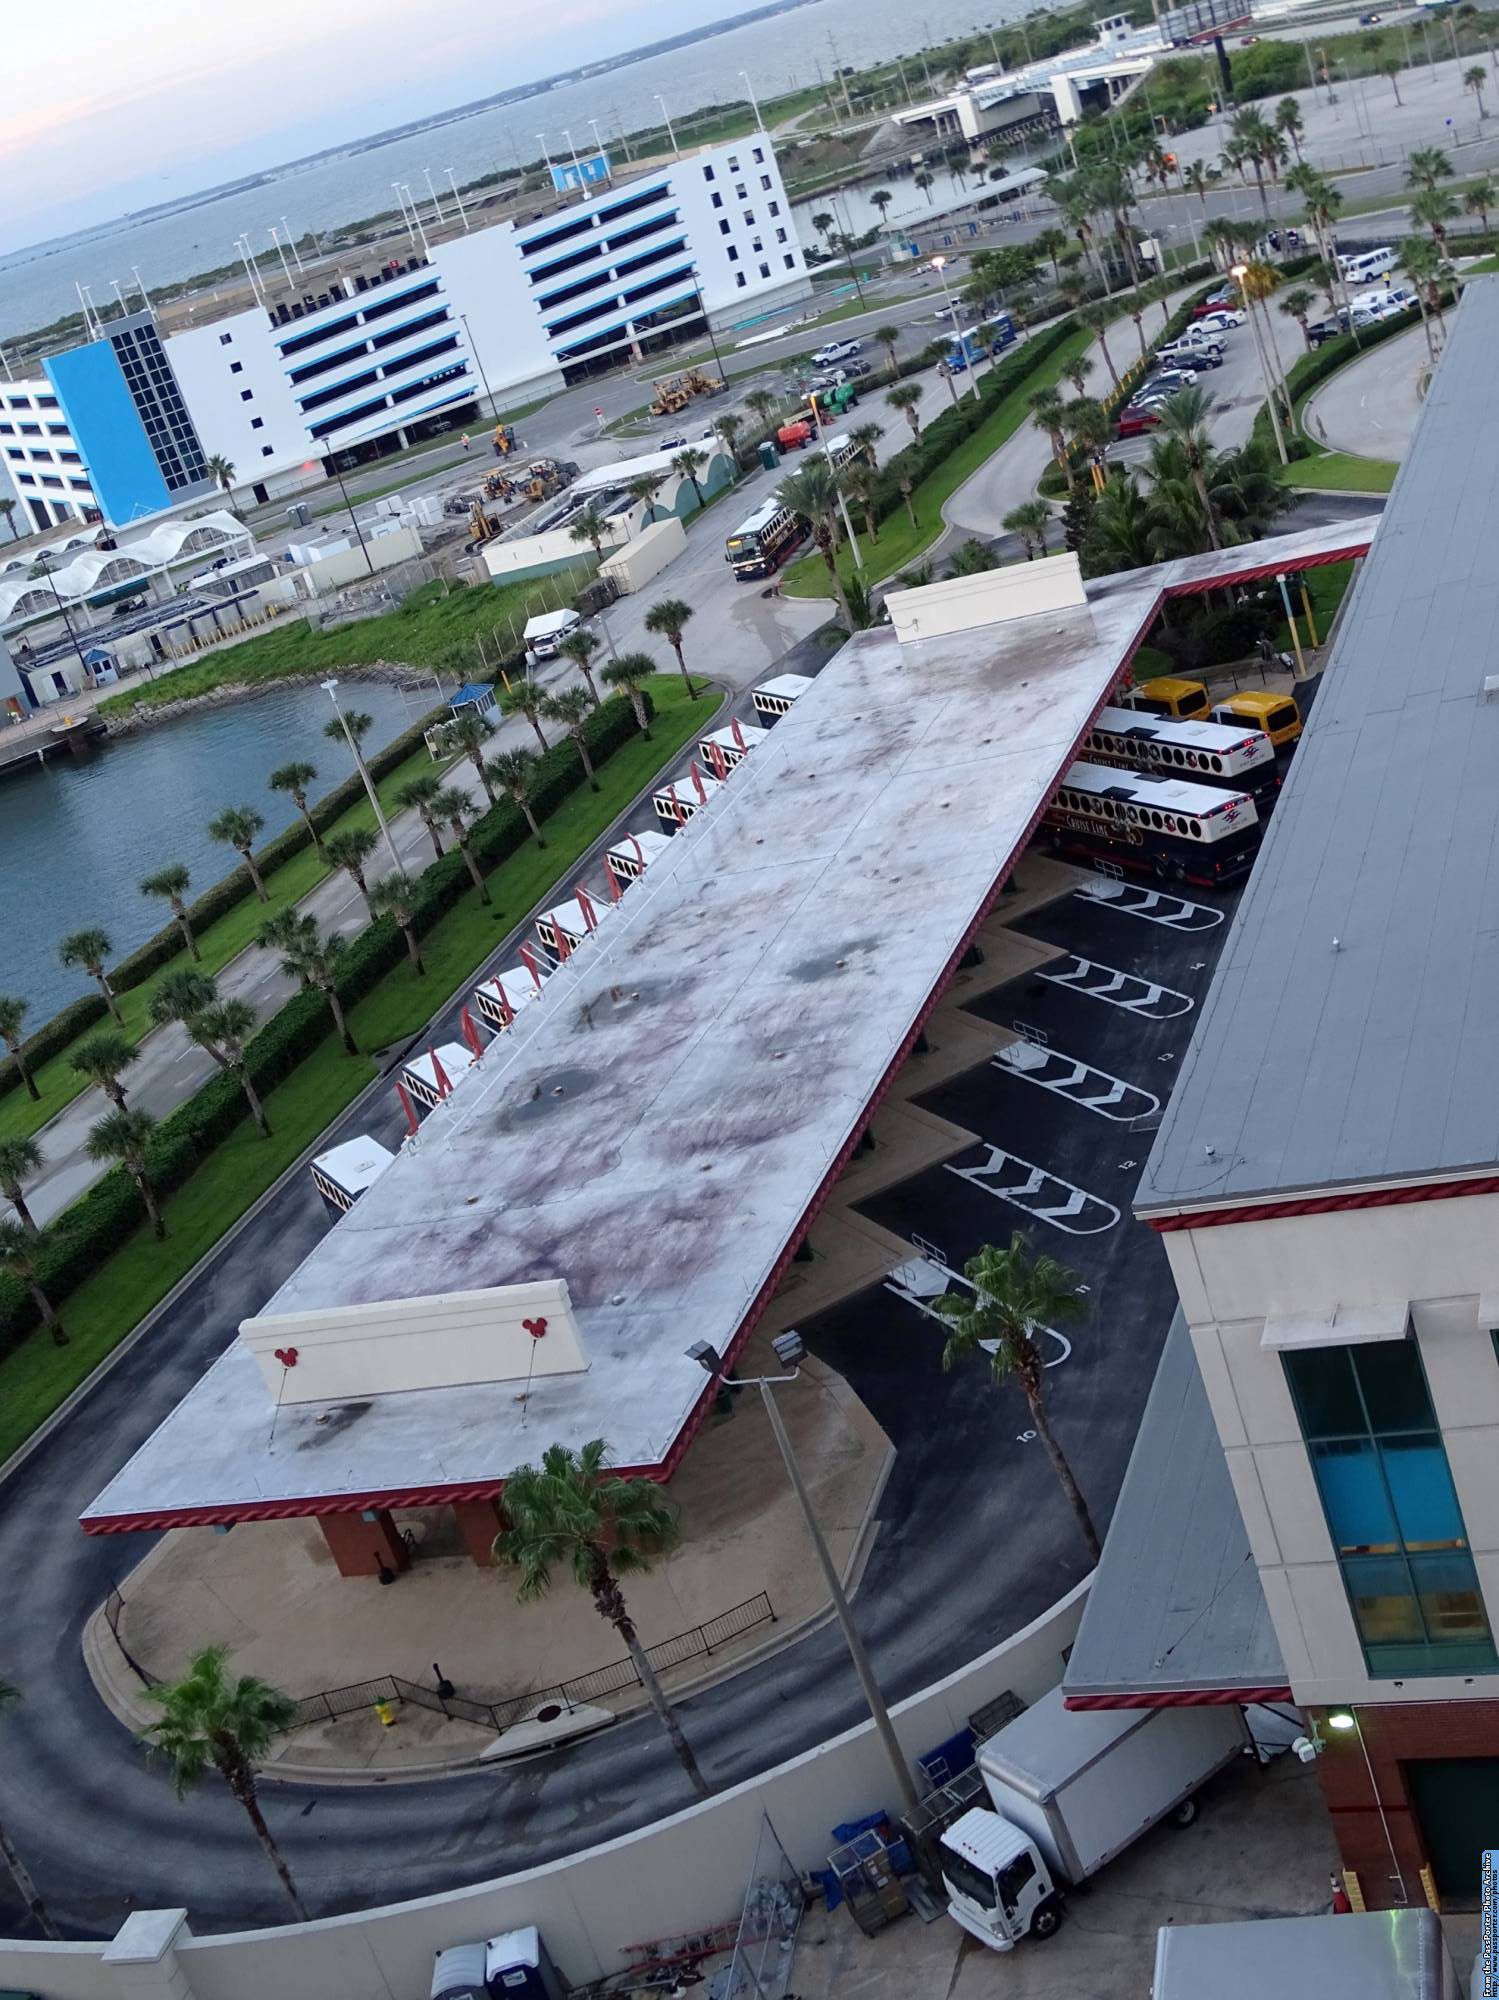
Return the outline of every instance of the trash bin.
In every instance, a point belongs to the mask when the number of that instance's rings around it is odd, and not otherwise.
[[[775,470],[779,463],[780,454],[777,446],[773,440],[767,439],[761,441],[758,448],[760,461],[763,468],[767,470]]]

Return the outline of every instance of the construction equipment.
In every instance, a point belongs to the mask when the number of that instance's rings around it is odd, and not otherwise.
[[[682,379],[681,385],[690,396],[713,396],[723,391],[727,385],[721,378],[706,374],[698,369],[691,369]]]
[[[477,548],[493,537],[497,531],[497,524],[493,518],[485,512],[481,500],[475,499],[471,505],[469,513],[469,537],[470,545]]]
[[[518,475],[515,484],[519,496],[531,502],[539,502],[553,497],[562,491],[577,475],[577,465],[565,464],[553,458],[548,457],[535,460]]]
[[[656,397],[649,407],[649,415],[656,417],[672,415],[681,411],[690,402],[693,391],[687,386],[686,378],[676,376],[655,383]]]
[[[513,425],[499,422],[495,428],[492,436],[493,448],[496,456],[503,457],[509,456],[516,449],[516,438]]]

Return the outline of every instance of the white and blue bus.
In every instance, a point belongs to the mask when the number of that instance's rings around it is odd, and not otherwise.
[[[946,358],[949,369],[954,372],[960,372],[987,355],[994,356],[1013,343],[1018,335],[1008,312],[1000,311],[983,323],[990,330],[987,346],[977,325],[957,331],[953,334]]]

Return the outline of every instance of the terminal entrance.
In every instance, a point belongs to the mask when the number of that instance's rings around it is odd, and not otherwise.
[[[1480,1893],[1481,1853],[1499,1845],[1499,1757],[1412,1760],[1403,1767],[1423,1843],[1438,1891],[1446,1898],[1475,1903]]]

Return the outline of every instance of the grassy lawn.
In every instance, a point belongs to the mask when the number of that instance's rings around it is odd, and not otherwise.
[[[1395,463],[1343,453],[1326,453],[1319,456],[1299,460],[1282,469],[1280,475],[1285,483],[1297,488],[1352,492],[1385,493],[1391,489],[1398,467]]]
[[[251,894],[197,936],[202,958],[199,970],[212,977],[255,940],[262,922],[307,895],[328,872],[311,845],[295,854],[287,864],[265,878],[270,900],[263,905]],[[34,1073],[42,1098],[35,1102],[24,1089],[14,1089],[0,1099],[0,1139],[27,1136],[40,1130],[86,1087],[87,1081],[69,1067],[69,1052],[65,1049]],[[151,1030],[150,1003],[165,976],[191,962],[181,951],[140,985],[118,995],[124,1034],[135,1043]],[[411,778],[434,767],[425,750],[420,750],[376,785],[383,807],[393,813],[397,793]],[[362,797],[329,830],[374,826],[374,816],[366,798]],[[110,1027],[107,1020],[84,1032],[88,1036]],[[92,986],[80,976],[80,992]],[[123,1080],[129,1089],[129,1072]]]
[[[916,487],[913,495],[914,523],[903,507],[883,521],[878,544],[864,544],[869,554],[864,573],[867,584],[877,582],[908,565],[938,538],[945,527],[941,510],[953,493],[1008,441],[1028,418],[1028,398],[1039,389],[1052,387],[1061,379],[1064,368],[1091,344],[1093,335],[1080,328],[993,410],[982,426],[953,452],[940,469]],[[826,567],[820,555],[814,554],[792,564],[785,573],[784,591],[791,596],[829,596]],[[847,577],[855,573],[851,553],[845,545],[839,552],[840,571]]]
[[[100,703],[99,714],[129,712],[138,704],[164,703],[232,684],[249,684],[379,662],[399,662],[419,666],[439,665],[454,649],[467,650],[479,639],[487,652],[494,646],[513,653],[512,624],[517,635],[531,611],[558,603],[558,592],[573,588],[593,568],[592,557],[583,557],[577,570],[530,582],[451,589],[436,582],[414,591],[397,610],[325,631],[316,631],[304,620],[286,619],[267,631]]]
[[[264,1101],[273,1136],[262,1141],[248,1117],[163,1206],[170,1235],[161,1244],[143,1227],[65,1302],[60,1312],[71,1339],[64,1349],[38,1331],[0,1361],[0,1461],[13,1452],[193,1267],[374,1077],[368,1055],[349,1057],[332,1033]],[[488,878],[494,909],[487,909],[470,893],[422,940],[429,975],[417,981],[403,963],[352,1011],[351,1024],[362,1048],[378,1049],[418,1029],[470,975],[502,935],[534,905],[719,706],[716,692],[689,703],[683,682],[673,674],[649,683],[658,712],[650,743],[633,738],[600,768],[601,793],[580,789],[545,824],[546,850],[529,843]]]
[[[456,990],[562,874],[630,803],[677,750],[705,726],[719,704],[719,695],[712,691],[689,704],[681,677],[662,675],[648,683],[657,711],[650,742],[633,737],[600,768],[600,793],[581,787],[544,824],[545,850],[529,841],[487,880],[493,903],[486,907],[471,889],[421,941],[428,975],[419,978],[404,960],[351,1012],[351,1026],[361,1047],[379,1050],[413,1034],[433,1014],[440,994]],[[607,891],[601,875],[597,887],[601,895]]]

